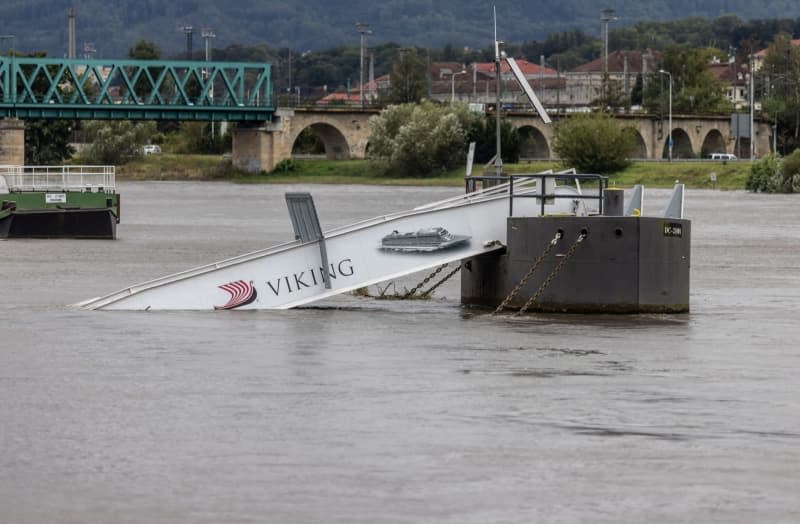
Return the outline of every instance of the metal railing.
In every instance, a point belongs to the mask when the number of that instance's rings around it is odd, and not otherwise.
[[[508,183],[509,205],[509,216],[513,216],[514,198],[540,198],[541,216],[545,216],[545,205],[559,199],[598,200],[598,214],[603,214],[603,192],[608,186],[608,177],[596,174],[554,173],[530,173],[528,174],[492,175],[473,175],[465,177],[466,189],[467,193],[475,191],[477,182],[481,182],[485,187],[487,182],[493,185]],[[585,181],[594,181],[598,182],[597,194],[559,194],[547,192],[546,180],[575,182],[576,186]],[[535,192],[514,193],[515,181],[521,181],[535,180],[537,184]]]
[[[0,176],[4,178],[9,190],[18,191],[71,191],[94,192],[115,192],[115,166],[0,166]]]

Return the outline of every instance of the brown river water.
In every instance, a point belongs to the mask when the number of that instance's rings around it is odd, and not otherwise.
[[[445,283],[430,301],[389,301],[345,295],[306,308],[287,311],[170,312],[94,312],[66,306],[148,279],[290,240],[292,234],[283,192],[311,190],[325,229],[455,195],[459,189],[340,186],[252,186],[221,183],[121,182],[123,210],[118,241],[0,240],[0,523],[395,523],[800,522],[800,195],[755,195],[742,192],[687,191],[686,210],[693,222],[691,313],[678,315],[591,316],[565,315],[494,316],[460,307],[458,281]],[[646,191],[646,212],[663,209],[668,191]],[[417,277],[395,283],[398,290],[415,285]]]

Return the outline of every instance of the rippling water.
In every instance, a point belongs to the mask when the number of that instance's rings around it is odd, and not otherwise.
[[[268,246],[292,238],[283,191],[312,190],[325,229],[450,196],[458,189],[318,186],[246,186],[217,183],[122,183],[123,214],[118,241],[0,240],[0,523],[244,522],[800,522],[800,222],[800,197],[689,190],[686,205],[693,227],[691,314],[683,315],[494,317],[458,306],[458,282],[444,284],[433,300],[404,302],[340,296],[312,308],[277,312],[84,312],[64,306],[161,275]],[[664,207],[667,191],[647,191],[646,206],[651,213]],[[411,279],[395,284],[399,290],[417,283]]]

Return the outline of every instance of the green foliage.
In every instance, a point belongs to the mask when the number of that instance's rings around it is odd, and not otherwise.
[[[406,51],[401,53],[393,65],[390,76],[391,80],[390,87],[386,96],[386,102],[392,104],[400,104],[420,102],[426,95],[428,90],[427,75],[427,64],[415,52]]]
[[[775,192],[786,193],[800,193],[800,149],[798,149],[783,159],[780,172],[780,179],[775,182]]]
[[[610,80],[606,74],[605,85],[605,90],[598,99],[594,101],[592,105],[602,111],[629,108],[631,104],[631,100],[626,94],[623,88],[622,82],[618,80]]]
[[[771,153],[752,163],[749,176],[746,181],[746,189],[755,192],[773,192],[775,183],[780,177],[781,166],[780,155]]]
[[[133,47],[129,49],[128,57],[132,59],[145,60],[157,60],[161,58],[161,49],[154,43],[144,39],[140,39]]]
[[[220,36],[234,35],[237,42],[248,46],[268,40],[276,48],[292,47],[299,50],[317,50],[333,45],[359,42],[353,26],[355,19],[374,22],[375,34],[369,37],[369,44],[388,41],[438,47],[451,42],[453,49],[485,46],[491,42],[491,7],[481,0],[443,0],[439,2],[398,2],[290,1],[268,0],[257,2],[234,0],[221,4],[212,0],[120,0],[116,2],[83,0],[75,3],[79,27],[87,34],[83,38],[103,44],[101,49],[105,57],[123,57],[130,46],[144,35],[151,35],[169,56],[185,51],[184,38],[174,30],[176,21],[209,21]],[[702,2],[692,0],[652,1],[616,3],[623,21],[612,23],[609,40],[612,50],[625,43],[627,48],[662,48],[671,43],[685,43],[695,47],[715,45],[725,49],[730,44],[737,46],[752,34],[759,40],[780,30],[797,33],[798,20],[749,20],[771,16],[798,17],[800,6],[787,0],[734,0]],[[582,0],[564,0],[560,2],[537,3],[535,10],[523,2],[509,2],[497,6],[501,19],[501,37],[508,42],[520,42],[532,38],[544,39],[549,34],[576,28],[591,34],[599,32],[599,5]],[[63,17],[50,15],[54,12],[53,0],[7,0],[4,4],[3,33],[23,35],[26,28],[37,28],[26,36],[26,45],[60,56],[64,49]],[[737,13],[739,17],[728,15],[716,20],[684,17],[717,16],[720,12]],[[195,57],[202,55],[199,32],[195,32]],[[558,50],[580,49],[582,41],[576,40]],[[663,22],[633,22],[653,19],[671,21]],[[528,58],[537,59],[543,46]]]
[[[280,160],[270,173],[279,174],[283,174],[293,172],[297,170],[298,166],[296,161],[290,158]]]
[[[176,128],[165,135],[163,142],[168,150],[180,154],[220,154],[230,149],[231,142],[230,134],[220,135],[220,127],[219,123],[212,126],[212,122],[180,122]]]
[[[800,193],[800,148],[781,160],[780,156],[774,153],[769,154],[752,164],[751,171],[746,182],[746,189],[755,192],[778,193]]]
[[[496,150],[496,119],[493,114],[486,117],[476,118],[472,123],[467,141],[476,143],[474,162],[478,164],[484,164],[494,157]],[[520,134],[507,119],[501,119],[501,147],[502,159],[504,163],[514,163],[518,161],[520,156]]]
[[[73,147],[68,143],[72,129],[72,122],[63,120],[25,120],[25,164],[30,165],[58,165],[64,160],[70,158],[75,151]]]
[[[559,121],[555,130],[555,138],[553,148],[565,166],[575,168],[580,171],[590,173],[607,173],[621,170],[629,164],[629,158],[635,150],[634,130],[624,127],[616,120],[602,113],[581,114]]]
[[[638,73],[634,85],[631,91],[631,99],[630,101],[632,105],[641,105],[643,100],[642,98],[643,92],[643,77],[641,73]]]
[[[325,147],[323,142],[319,136],[310,126],[301,131],[294,143],[292,153],[295,154],[320,155],[325,153]]]
[[[662,69],[672,74],[672,113],[713,113],[728,112],[732,109],[730,103],[725,99],[722,85],[708,68],[712,56],[722,56],[721,50],[710,48],[691,48],[671,45],[664,53]],[[649,110],[668,113],[669,91],[669,75],[655,72],[650,75],[647,84],[646,102]]]
[[[99,164],[123,164],[142,156],[143,152],[142,148],[156,132],[155,125],[151,122],[111,121],[89,121],[84,126],[85,139],[91,144],[81,155],[82,161]]]
[[[468,133],[480,116],[468,110],[467,105],[440,106],[427,101],[421,104],[392,105],[379,115],[370,119],[370,155],[374,158],[380,158],[387,162],[388,172],[403,176],[430,176],[447,170],[464,163],[466,153]]]
[[[764,88],[768,89],[768,94],[762,103],[764,111],[777,125],[778,150],[783,151],[792,151],[800,146],[800,135],[797,130],[800,129],[800,48],[791,44],[791,37],[787,34],[778,34],[769,48],[761,70],[766,76]]]

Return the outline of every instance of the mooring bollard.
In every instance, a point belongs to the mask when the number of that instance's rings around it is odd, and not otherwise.
[[[603,215],[608,216],[622,216],[624,207],[624,190],[619,188],[606,188],[603,193]]]

